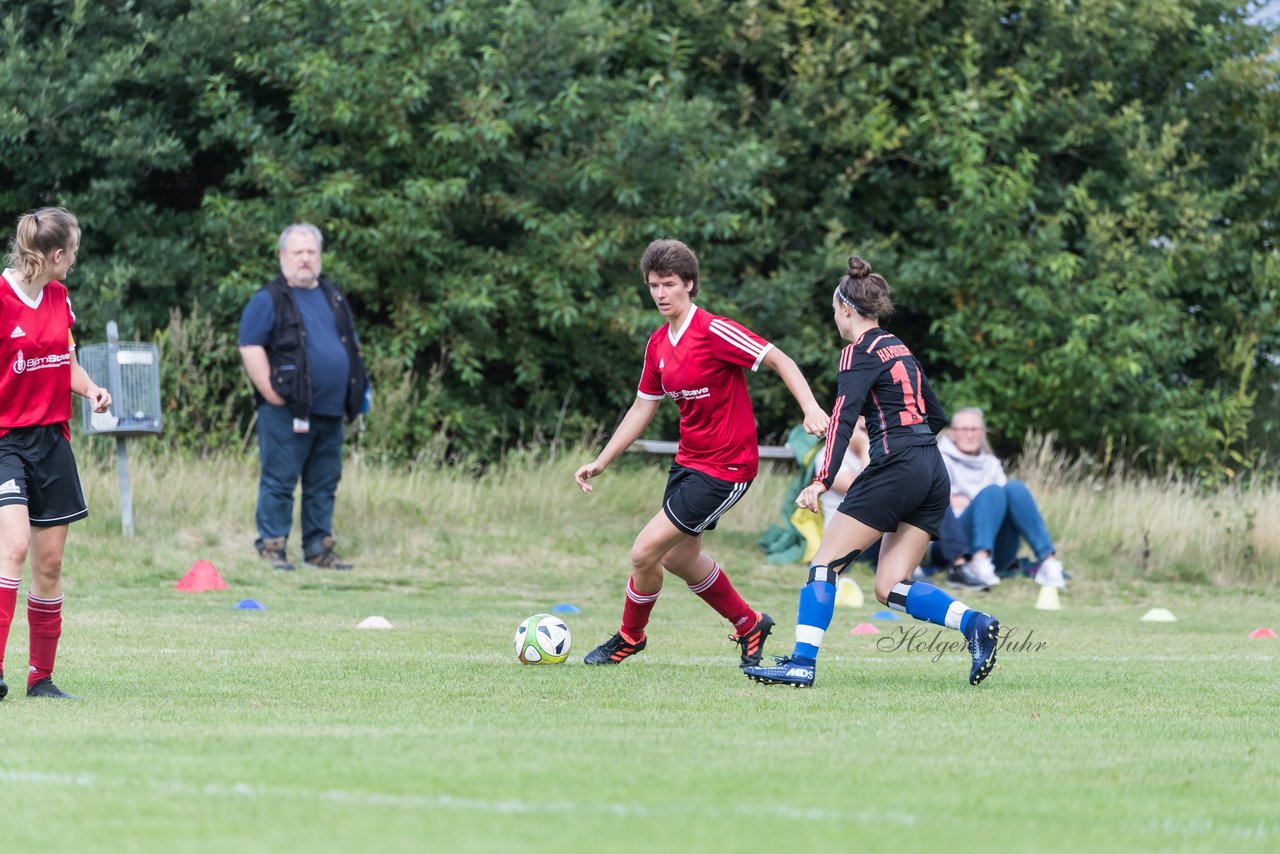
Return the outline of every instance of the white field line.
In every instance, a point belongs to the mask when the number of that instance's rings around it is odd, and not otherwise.
[[[684,815],[745,817],[762,816],[808,822],[823,821],[914,826],[918,821],[913,814],[900,811],[856,810],[774,804],[753,805],[737,808],[699,807],[688,805],[651,805],[624,803],[563,801],[493,800],[458,797],[446,794],[422,795],[333,790],[315,790],[296,787],[268,786],[246,783],[224,784],[193,784],[176,781],[111,779],[90,773],[55,773],[0,769],[0,782],[82,789],[90,791],[122,791],[140,784],[155,791],[169,794],[251,800],[280,799],[370,807],[383,807],[422,811],[464,811],[499,814],[584,813],[649,818]]]
[[[1098,655],[1058,654],[1050,641],[1050,647],[1040,650],[1000,649],[1000,658],[1007,661],[1013,658],[1043,659],[1055,662],[1163,662],[1174,663],[1231,662],[1267,663],[1280,660],[1280,655],[1212,653],[1194,655]],[[892,652],[864,655],[824,652],[822,662],[852,662],[878,664],[898,664],[913,660],[931,661],[939,652],[939,646],[934,648],[899,649]],[[626,663],[625,667],[665,666],[719,666],[729,664],[736,668],[738,652],[728,648],[724,656],[668,656],[660,658],[647,653]],[[151,657],[199,658],[206,661],[213,659],[242,659],[246,653],[242,648],[204,648],[200,649],[150,648],[146,651]],[[517,663],[505,642],[502,651],[474,652],[430,651],[430,658],[441,661],[497,663],[505,662]],[[289,651],[274,656],[271,660],[304,661],[333,659],[329,650]],[[114,647],[98,644],[94,650],[102,654],[127,657],[136,653],[136,647],[124,645]],[[946,661],[969,661],[968,655],[951,647],[940,658]],[[579,665],[582,661],[571,653],[567,666]],[[404,657],[412,658],[414,650],[404,649]],[[872,645],[877,636],[871,636]]]
[[[1207,662],[1271,662],[1279,660],[1280,656],[1252,654],[1155,655],[1057,655],[1049,649],[1035,651],[1000,650],[1000,658],[1024,656],[1035,659],[1042,658],[1065,662],[1173,662],[1184,663]],[[700,656],[671,656],[660,659],[646,654],[625,663],[624,667],[649,666],[711,666],[731,664],[736,668],[736,651],[730,650],[723,657]],[[850,662],[884,664],[901,663],[905,660],[929,660],[937,654],[937,650],[920,649],[909,651],[905,649],[896,652],[861,656],[825,652],[820,659],[824,662]],[[432,652],[431,657],[442,660],[491,663],[507,660],[517,664],[514,655],[504,650],[504,653]],[[967,654],[943,655],[944,660],[969,660]],[[567,665],[581,664],[571,655]]]
[[[735,808],[706,808],[687,805],[650,805],[623,803],[562,801],[490,800],[440,795],[413,795],[335,790],[312,790],[303,788],[247,784],[194,784],[154,779],[141,781],[104,778],[91,773],[50,773],[0,769],[0,782],[82,789],[89,791],[121,791],[139,783],[160,793],[251,800],[274,798],[363,807],[380,807],[418,811],[457,811],[512,815],[556,813],[563,814],[608,814],[621,817],[657,818],[685,815],[704,817],[766,817],[807,822],[830,821],[913,827],[920,822],[914,814],[900,811],[833,809],[772,804]],[[1250,824],[1206,818],[1169,818],[1122,821],[1122,828],[1148,834],[1185,837],[1222,836],[1247,840],[1264,840],[1276,837],[1278,829],[1273,822],[1261,821]]]

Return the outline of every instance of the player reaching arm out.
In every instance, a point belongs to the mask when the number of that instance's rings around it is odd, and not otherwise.
[[[758,448],[754,414],[744,374],[765,365],[778,374],[802,408],[806,430],[819,435],[829,422],[794,361],[758,335],[730,318],[713,315],[692,303],[700,288],[697,257],[683,242],[658,239],[645,249],[640,266],[653,303],[666,322],[649,336],[636,398],[609,442],[593,461],[576,469],[575,482],[583,493],[593,490],[588,480],[598,475],[641,436],[664,397],[671,397],[680,412],[680,441],[661,507],[637,535],[630,553],[631,568],[619,631],[585,657],[587,665],[615,665],[646,648],[649,617],[669,572],[731,624],[743,667],[758,663],[774,620],[750,607],[737,592],[723,568],[702,550],[703,536],[744,495],[758,472]]]
[[[777,373],[802,409],[804,430],[812,435],[821,436],[828,430],[829,417],[816,400],[806,380],[794,361],[778,348],[774,347],[765,356],[763,364]]]

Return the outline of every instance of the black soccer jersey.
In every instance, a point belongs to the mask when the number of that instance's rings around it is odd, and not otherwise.
[[[907,346],[895,336],[875,326],[841,352],[838,379],[838,397],[834,405],[826,437],[825,451],[815,477],[829,489],[838,471],[838,463],[843,457],[859,415],[866,415],[871,465],[902,447],[936,444],[936,434],[948,425],[946,413],[930,386],[918,362]]]

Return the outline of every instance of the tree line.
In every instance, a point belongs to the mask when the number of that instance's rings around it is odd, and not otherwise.
[[[240,308],[275,271],[275,238],[288,222],[313,221],[326,235],[325,273],[349,292],[375,381],[375,404],[362,442],[386,459],[495,458],[508,449],[607,430],[634,395],[645,335],[657,322],[637,267],[640,251],[656,236],[685,239],[703,261],[703,307],[737,318],[793,355],[823,400],[832,398],[838,341],[829,316],[829,296],[850,252],[866,257],[892,284],[900,312],[886,324],[914,347],[948,407],[983,406],[1001,451],[1016,448],[1027,430],[1056,433],[1061,446],[1221,480],[1250,471],[1279,447],[1280,273],[1275,248],[1280,199],[1280,104],[1274,31],[1226,0],[1040,0],[1036,1],[596,0],[12,0],[0,12],[0,211],[8,221],[42,203],[71,207],[86,229],[72,287],[82,341],[100,340],[106,320],[163,348],[167,443],[200,451],[241,445],[253,411],[234,343]],[[752,381],[762,436],[780,437],[799,417],[780,382]],[[657,429],[670,432],[675,412],[667,406]]]

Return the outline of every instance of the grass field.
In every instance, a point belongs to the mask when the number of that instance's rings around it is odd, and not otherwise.
[[[137,537],[121,538],[113,469],[85,463],[93,517],[73,527],[66,564],[66,619],[56,679],[84,702],[34,701],[16,691],[0,705],[0,788],[7,811],[0,844],[12,851],[508,851],[539,846],[559,851],[1276,850],[1280,848],[1280,641],[1248,638],[1259,625],[1280,629],[1273,555],[1252,550],[1259,584],[1233,586],[1149,580],[1180,575],[1158,550],[1143,568],[1112,548],[1107,560],[1064,555],[1074,578],[1061,612],[1035,611],[1033,583],[1016,580],[967,598],[1042,647],[1006,651],[986,684],[970,688],[963,652],[883,648],[897,630],[926,624],[872,620],[875,605],[837,611],[812,692],[759,686],[741,677],[726,625],[678,583],[669,583],[655,612],[647,651],[616,669],[586,668],[580,656],[616,630],[629,541],[660,496],[662,476],[651,467],[608,472],[592,496],[578,496],[570,480],[576,459],[518,465],[479,480],[448,472],[393,473],[352,465],[340,494],[338,532],[358,567],[354,573],[274,573],[251,554],[255,467],[249,461],[137,461],[133,470]],[[763,564],[754,541],[771,519],[788,472],[766,474],[707,542],[746,596],[780,621],[769,652],[788,652],[802,567]],[[575,654],[565,666],[527,668],[514,662],[510,639],[521,618],[572,601]],[[178,593],[173,584],[197,558],[213,561],[230,587],[220,592]],[[1092,554],[1072,525],[1083,510],[1064,487],[1044,499],[1082,556]],[[6,668],[19,682],[27,644],[25,614],[12,632]],[[1139,622],[1150,607],[1169,608],[1178,623]],[[1257,530],[1269,530],[1278,513],[1263,495]],[[391,620],[390,632],[356,629],[371,614]],[[878,624],[880,636],[849,636],[858,621]],[[262,601],[266,611],[236,610],[245,597]]]

